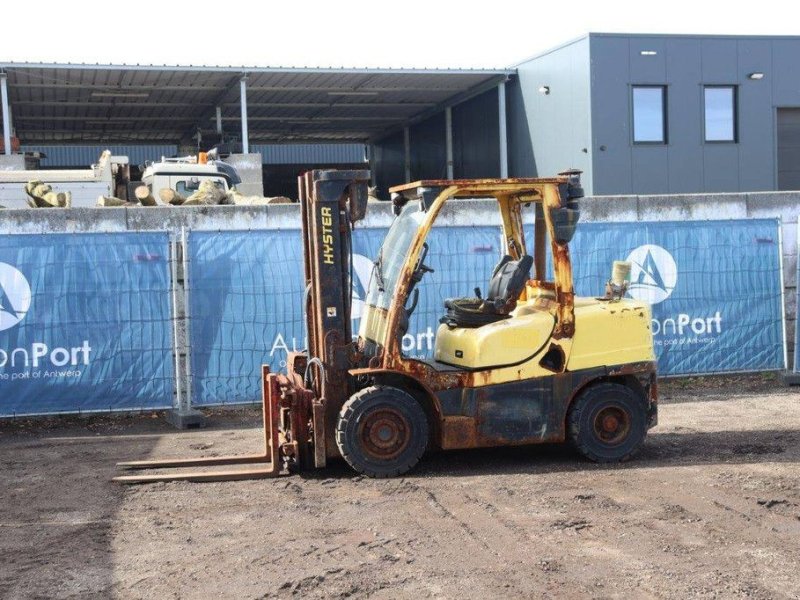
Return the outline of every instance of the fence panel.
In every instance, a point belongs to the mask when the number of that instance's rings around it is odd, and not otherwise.
[[[273,370],[283,369],[287,352],[306,348],[302,301],[304,294],[301,239],[299,230],[262,230],[252,231],[190,232],[187,244],[192,385],[192,404],[198,406],[252,402],[260,396],[260,366],[268,363]],[[469,294],[477,284],[483,285],[499,254],[500,229],[495,227],[434,228],[429,239],[431,253],[428,263],[437,271],[423,279],[418,308],[403,342],[403,349],[413,356],[430,357],[433,353],[433,340],[445,297]],[[386,229],[356,229],[353,238],[353,331],[357,332],[363,300],[372,270],[372,262],[386,233]]]
[[[167,233],[92,233],[84,234],[14,235],[0,236],[0,416],[162,408],[172,405],[174,380],[172,354],[169,242]]]
[[[192,404],[198,406],[232,403],[252,402],[260,397],[260,366],[268,363],[274,371],[285,365],[286,350],[305,348],[303,314],[304,281],[301,238],[298,230],[257,230],[250,231],[190,232],[187,241],[190,334]]]
[[[600,295],[610,274],[612,260],[626,259],[633,263],[630,295],[652,303],[655,346],[660,375],[699,374],[784,369],[785,365],[783,314],[783,292],[779,221],[773,218],[715,221],[611,223],[582,223],[571,246],[576,292],[580,295]]]
[[[779,369],[784,367],[784,347],[779,229],[777,220],[743,220],[739,221],[582,224],[571,246],[577,294],[588,296],[602,295],[613,259],[627,259],[634,263],[630,295],[653,303],[653,327],[660,374],[672,375]],[[302,245],[298,231],[191,232],[188,242],[193,393],[194,405],[251,402],[259,398],[259,365],[265,363],[278,370],[285,366],[286,351],[304,348]],[[501,238],[498,226],[433,228],[429,237],[430,254],[427,263],[436,271],[422,280],[418,307],[402,344],[405,353],[419,357],[432,357],[435,334],[445,298],[472,295],[476,285],[486,291],[491,271],[500,257]],[[353,309],[355,332],[372,270],[372,262],[385,235],[385,229],[355,229]]]

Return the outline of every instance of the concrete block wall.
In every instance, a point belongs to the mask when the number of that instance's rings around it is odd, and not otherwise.
[[[582,222],[617,222],[767,218],[779,218],[782,222],[782,249],[785,291],[786,327],[790,367],[792,363],[797,313],[798,216],[800,212],[800,192],[766,192],[758,193],[651,196],[601,196],[584,198],[582,202]],[[165,230],[172,232],[176,240],[184,230],[300,229],[299,206],[295,204],[265,206],[221,206],[104,208],[42,209],[0,210],[0,234],[35,233],[141,231]],[[440,214],[438,225],[500,225],[499,213],[491,200],[460,201],[458,211],[449,206]],[[370,203],[367,218],[357,227],[387,227],[393,219],[390,203]]]
[[[246,196],[263,196],[264,192],[263,178],[262,155],[259,153],[252,153],[248,154],[232,154],[224,160],[236,169],[239,176],[242,181],[236,187],[239,192]]]

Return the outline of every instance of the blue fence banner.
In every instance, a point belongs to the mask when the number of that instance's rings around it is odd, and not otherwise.
[[[169,242],[167,233],[85,233],[80,234],[8,235],[0,237],[0,416],[148,409],[170,407],[173,401],[174,379],[172,344],[172,312],[169,261]]]
[[[785,366],[779,222],[775,220],[730,220],[699,222],[582,223],[571,246],[576,293],[586,296],[601,296],[614,259],[633,262],[630,296],[652,303],[655,346],[660,375],[700,374],[781,369]],[[262,363],[277,371],[284,367],[287,352],[306,348],[303,302],[302,244],[298,230],[193,232],[188,237],[192,401],[196,406],[257,401]],[[500,227],[490,226],[434,228],[427,239],[430,250],[426,263],[435,270],[421,281],[419,303],[401,344],[408,356],[431,358],[445,298],[474,295],[475,286],[484,292],[503,248]],[[353,238],[353,331],[357,332],[363,302],[377,252],[387,230],[356,228]]]
[[[303,313],[304,281],[300,232],[296,230],[261,230],[250,231],[190,232],[187,242],[192,388],[192,404],[198,406],[251,402],[260,398],[260,366],[267,363],[273,371],[283,369],[287,352],[306,348],[306,335]],[[432,356],[434,339],[444,300],[448,297],[471,294],[477,284],[486,285],[499,253],[500,229],[495,227],[464,227],[457,230],[434,228],[428,239],[431,250],[428,262],[435,270],[420,286],[420,298],[410,331],[403,337],[402,346],[406,354],[422,357]],[[353,332],[357,332],[361,312],[375,257],[387,229],[358,229],[353,234]]]
[[[187,241],[189,304],[189,335],[191,359],[191,402],[198,406],[228,403],[252,402],[260,397],[260,369],[262,364],[269,364],[274,371],[284,366],[287,351],[305,349],[305,327],[303,321],[304,277],[302,262],[302,245],[299,230],[258,230],[254,231],[190,232]]]
[[[612,260],[627,260],[633,263],[629,296],[651,303],[655,346],[659,375],[700,374],[784,369],[785,365],[783,310],[783,284],[781,268],[780,221],[772,219],[714,221],[611,223],[582,223],[570,248],[573,263],[576,292],[580,295],[600,295],[609,276]]]

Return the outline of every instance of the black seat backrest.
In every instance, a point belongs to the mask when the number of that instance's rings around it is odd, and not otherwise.
[[[490,282],[487,299],[489,301],[501,300],[505,302],[512,298],[517,298],[521,293],[529,276],[533,261],[533,257],[529,255],[524,255],[518,260],[513,260],[509,255],[505,255],[495,269]]]

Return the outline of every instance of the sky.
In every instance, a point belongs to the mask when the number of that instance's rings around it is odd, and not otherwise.
[[[285,1],[194,0],[181,2],[139,0],[118,2],[40,0],[35,2],[4,2],[0,32],[0,61],[65,62],[196,65],[354,67],[481,68],[507,67],[589,32],[800,35],[800,23],[785,10],[793,2],[766,0],[753,4],[675,0],[658,2],[611,0],[549,2],[497,0],[481,1],[393,0]],[[115,7],[126,7],[115,16]]]

